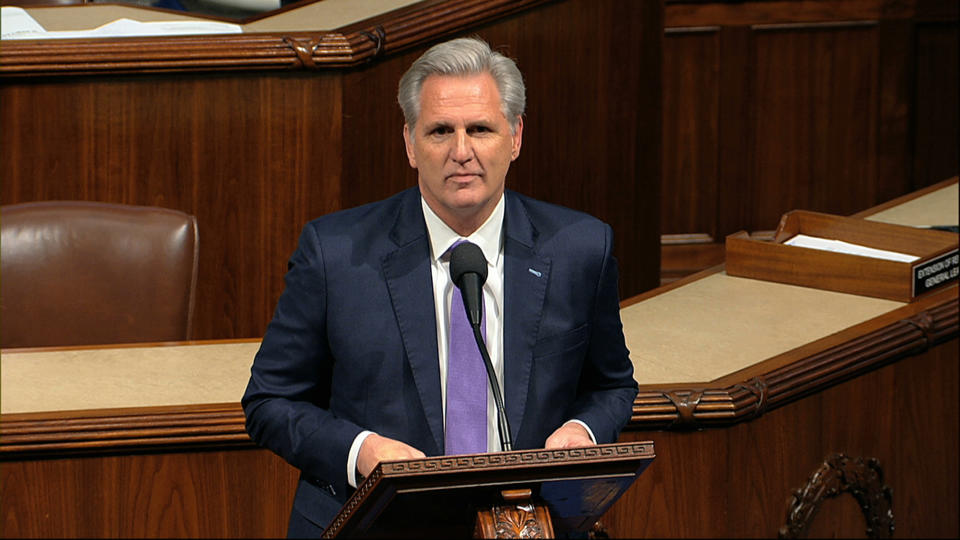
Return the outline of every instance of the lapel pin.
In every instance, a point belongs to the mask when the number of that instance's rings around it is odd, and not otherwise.
[[[528,268],[528,271],[535,276],[539,278],[542,276],[542,273],[532,268]]]

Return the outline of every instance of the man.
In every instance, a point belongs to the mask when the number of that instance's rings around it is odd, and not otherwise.
[[[410,165],[418,171],[418,186],[379,202],[325,216],[307,224],[289,264],[286,285],[255,361],[243,404],[251,437],[301,470],[288,536],[319,535],[340,509],[351,489],[381,461],[500,449],[496,410],[484,375],[467,378],[459,370],[477,368],[479,360],[463,362],[454,341],[461,308],[450,310],[459,293],[449,277],[449,249],[464,239],[480,247],[489,269],[483,292],[485,341],[503,392],[514,448],[562,448],[614,442],[630,415],[637,388],[619,317],[616,263],[611,254],[613,236],[609,226],[584,214],[504,191],[509,164],[519,156],[523,133],[524,85],[516,65],[478,39],[458,39],[435,46],[417,60],[400,81],[398,100],[405,114],[404,139]],[[468,444],[456,438],[470,421],[450,420],[461,413],[462,399],[474,405],[475,427]]]

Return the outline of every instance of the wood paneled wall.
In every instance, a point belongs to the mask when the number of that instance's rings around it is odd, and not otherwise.
[[[416,183],[402,147],[402,116],[396,102],[396,83],[411,61],[432,44],[454,36],[476,34],[517,60],[529,87],[523,152],[508,176],[508,188],[593,214],[613,225],[621,271],[621,293],[625,298],[658,285],[660,84],[662,7],[661,3],[576,0],[515,3],[472,1],[468,7],[480,21],[485,3],[507,15],[463,27],[454,11],[465,8],[458,2],[428,2],[414,8],[435,11],[428,27],[379,18],[377,28],[360,28],[342,41],[369,53],[373,46],[364,35],[385,32],[386,52],[363,64],[295,71],[237,69],[248,63],[285,55],[298,62],[289,50],[266,48],[268,38],[289,49],[280,36],[241,41],[251,52],[223,44],[233,38],[209,38],[223,54],[237,56],[217,71],[197,72],[197,53],[183,54],[184,69],[176,68],[174,40],[143,47],[152,62],[115,68],[79,44],[76,48],[91,56],[92,69],[61,43],[52,59],[27,44],[4,45],[5,64],[0,72],[0,156],[4,169],[0,198],[4,204],[51,199],[75,199],[162,206],[186,211],[199,217],[200,253],[194,339],[260,337],[282,290],[286,264],[305,222],[322,214],[383,198]],[[75,76],[57,71],[69,64],[72,72],[97,69],[101,74]],[[335,47],[324,53],[342,62]],[[26,77],[16,71],[22,67],[37,74]],[[325,60],[320,46],[312,61]]]
[[[1,492],[5,495],[0,525],[6,538],[276,538],[285,536],[299,472],[270,451],[246,445],[232,449],[189,450],[85,455],[3,461]]]
[[[953,176],[958,173],[958,44],[957,3],[951,0],[911,1],[868,0],[711,1],[666,0],[663,75],[663,158],[661,230],[675,245],[664,247],[664,270],[695,267],[705,248],[682,247],[685,237],[701,243],[708,237],[722,260],[722,246],[725,236],[739,230],[761,231],[774,229],[784,211],[803,209],[846,215]]]

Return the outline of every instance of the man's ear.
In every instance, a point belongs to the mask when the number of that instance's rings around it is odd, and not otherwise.
[[[410,126],[404,123],[403,134],[406,151],[409,163],[412,168],[417,169],[416,159],[414,151],[413,139],[413,135],[410,131]]]
[[[518,116],[517,119],[517,124],[513,134],[512,135],[512,149],[511,160],[515,160],[519,155],[522,144],[522,140],[523,124],[522,117]]]

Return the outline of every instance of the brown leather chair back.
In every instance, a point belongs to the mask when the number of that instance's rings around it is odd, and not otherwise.
[[[0,210],[0,289],[0,346],[5,348],[169,341],[190,339],[198,259],[198,231],[195,217],[178,211],[162,208],[76,201],[50,201],[3,206]]]

